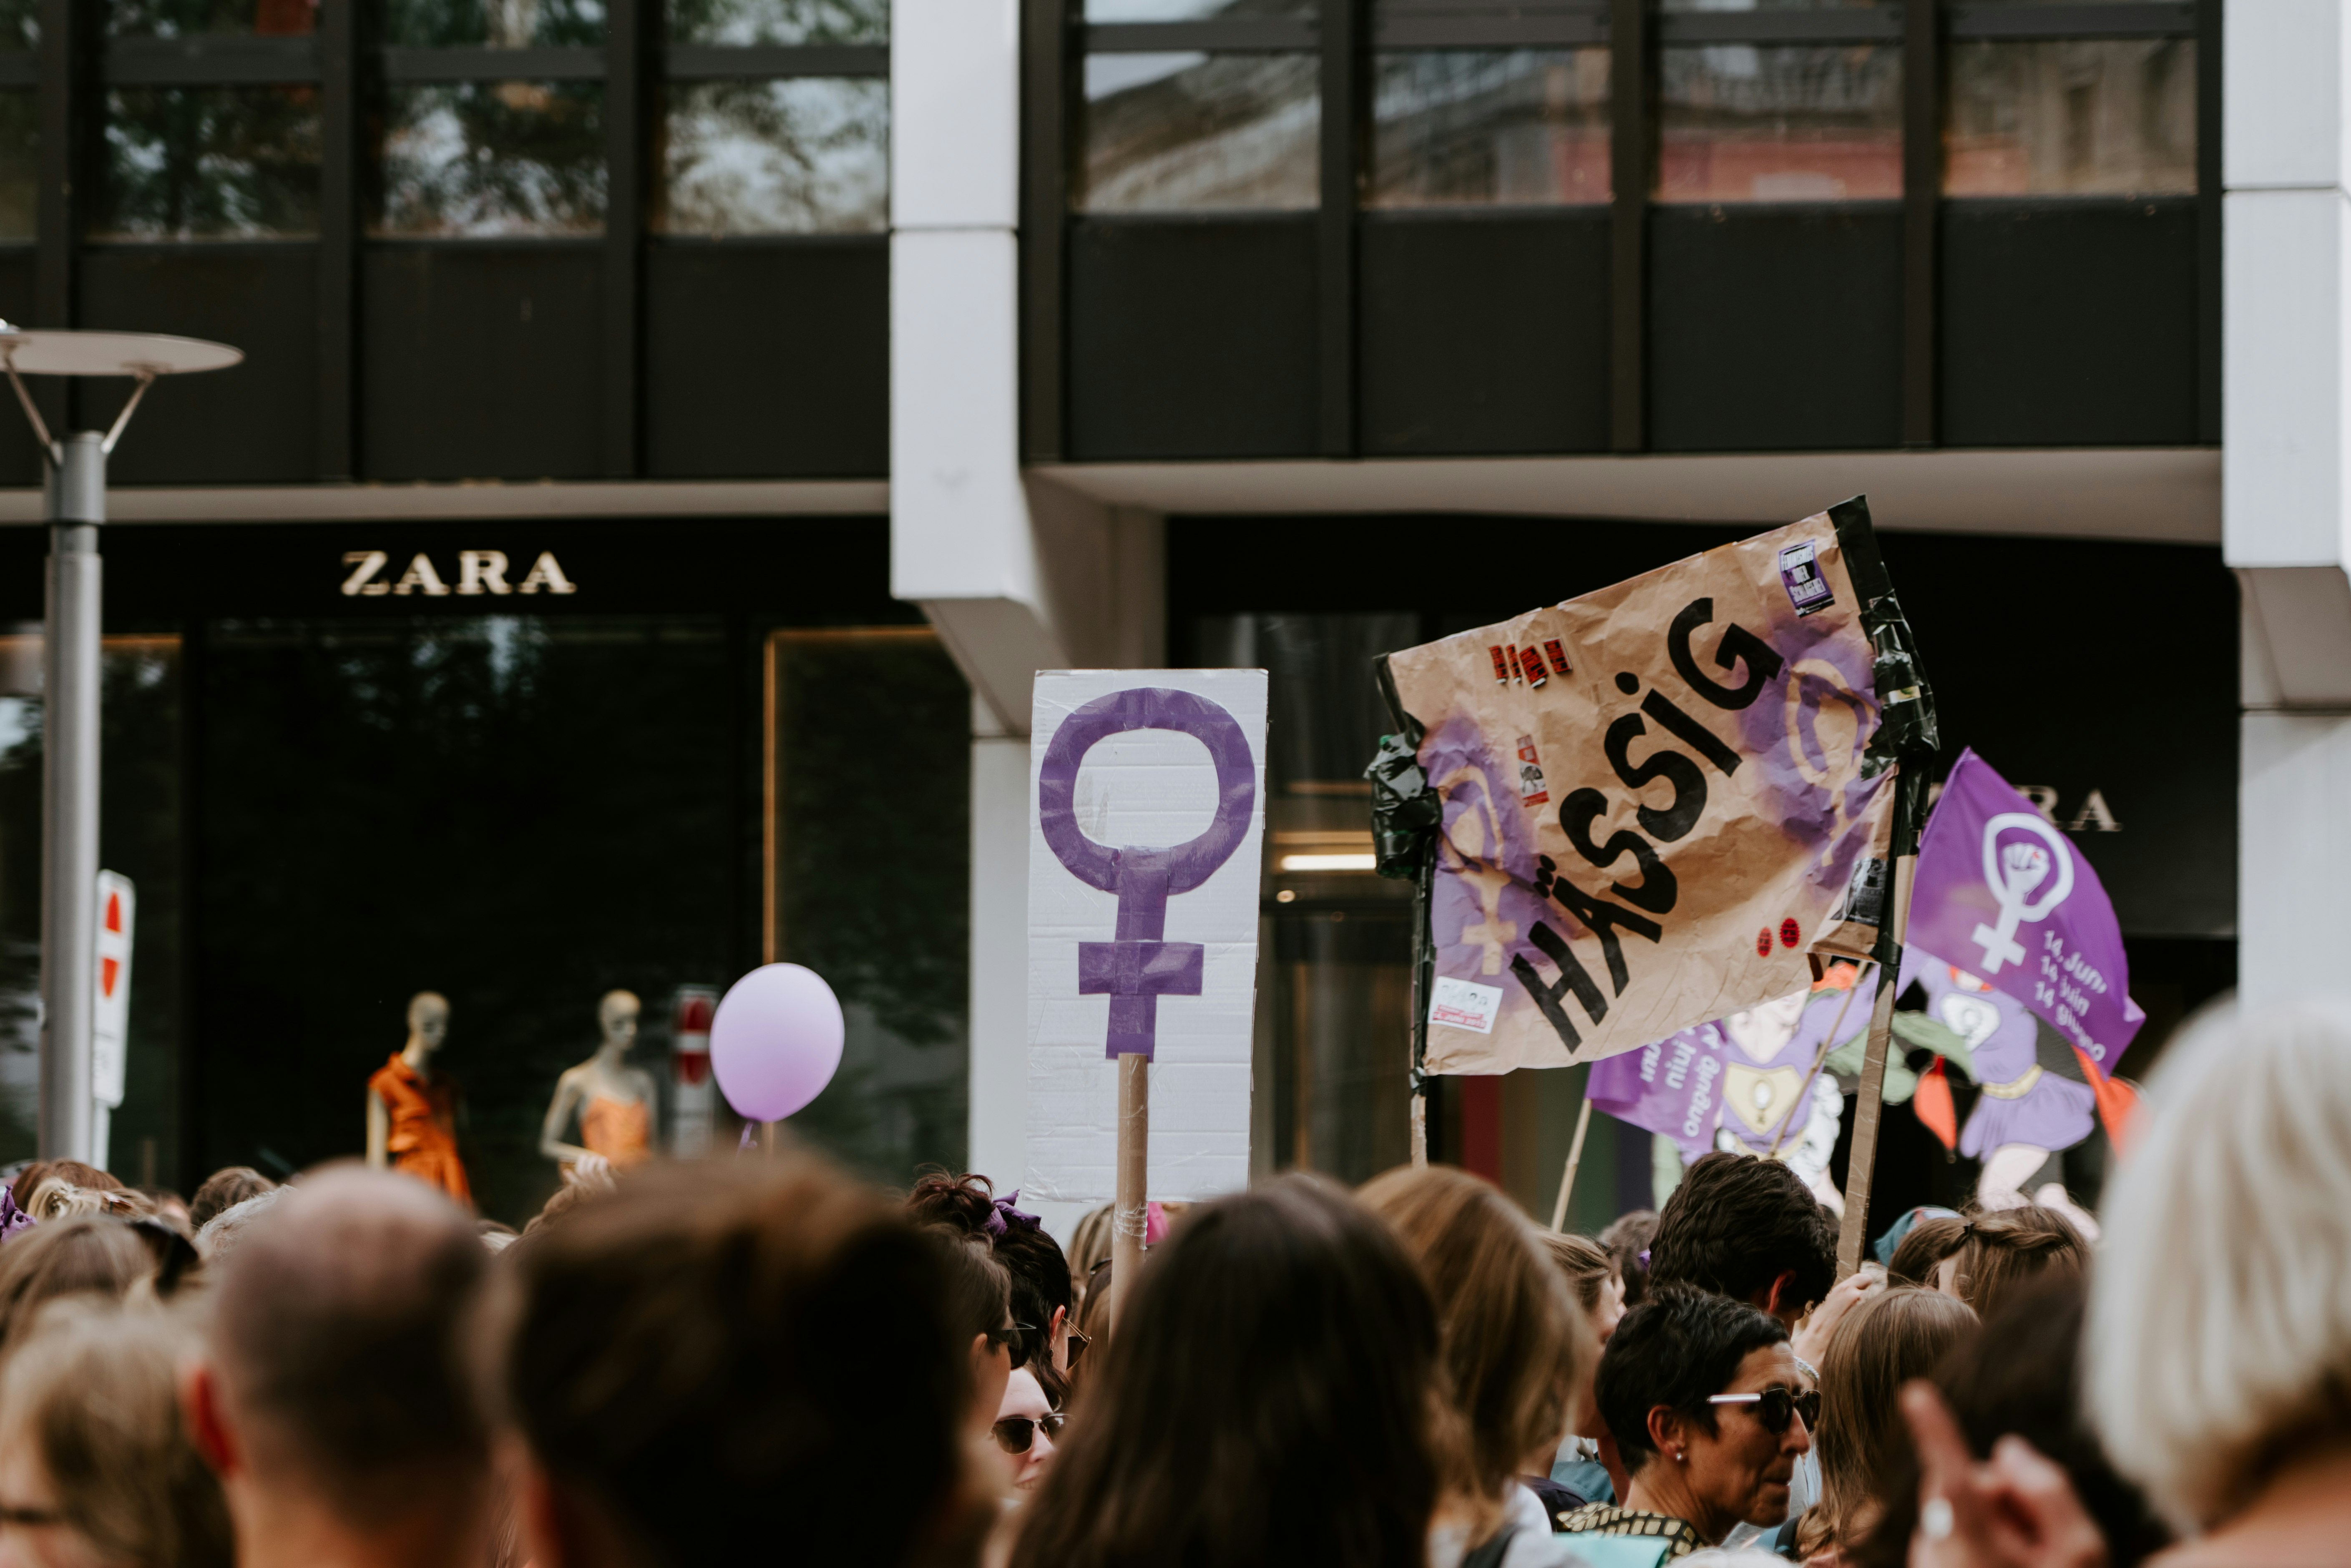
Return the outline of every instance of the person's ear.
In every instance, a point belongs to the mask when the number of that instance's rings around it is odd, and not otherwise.
[[[525,1458],[515,1466],[516,1486],[527,1559],[533,1568],[576,1568],[590,1560],[580,1551],[580,1521],[576,1516],[570,1500],[539,1465]]]
[[[1757,1304],[1766,1316],[1780,1317],[1794,1315],[1796,1305],[1793,1300],[1795,1274],[1792,1269],[1780,1271],[1763,1294],[1764,1299]]]
[[[1646,1416],[1646,1432],[1657,1458],[1670,1465],[1679,1464],[1686,1458],[1689,1439],[1690,1425],[1683,1413],[1671,1406],[1653,1406]]]
[[[237,1473],[242,1462],[235,1435],[225,1416],[219,1382],[210,1364],[198,1360],[183,1369],[179,1383],[179,1398],[191,1441],[209,1468],[223,1480]]]
[[[1049,1323],[1045,1338],[1049,1344],[1059,1339],[1069,1322],[1070,1312],[1066,1306],[1055,1307]]]

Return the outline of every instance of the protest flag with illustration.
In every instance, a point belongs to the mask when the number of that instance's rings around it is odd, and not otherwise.
[[[2096,873],[2056,826],[1970,749],[1963,750],[1944,785],[1921,841],[1907,944],[2020,1003],[2058,1030],[2100,1079],[2109,1076],[2146,1017],[2129,996],[2127,961],[2116,917]]]
[[[1382,680],[1440,811],[1428,873],[1425,1071],[1483,1073],[1602,1061],[1807,988],[1815,958],[1871,954],[1888,886],[1895,772],[1890,709],[1920,699],[1915,680],[1879,686],[1886,658],[1887,619],[1899,620],[1859,500],[1581,597],[1384,657]]]

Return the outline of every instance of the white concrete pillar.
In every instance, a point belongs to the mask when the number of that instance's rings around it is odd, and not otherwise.
[[[2346,189],[2351,4],[2344,0],[2264,0],[2224,10],[2224,533],[2226,559],[2240,577],[2242,621],[2239,906],[2240,995],[2253,1005],[2318,990],[2351,991],[2351,915],[2341,891],[2351,884],[2351,449],[2344,426],[2350,402],[2351,196]]]

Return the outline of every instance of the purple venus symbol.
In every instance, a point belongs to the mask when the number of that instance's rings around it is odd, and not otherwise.
[[[1106,1056],[1155,1055],[1157,998],[1163,995],[1197,996],[1203,991],[1203,946],[1164,941],[1167,900],[1202,886],[1243,842],[1255,804],[1254,767],[1245,732],[1223,707],[1203,696],[1176,689],[1144,687],[1107,694],[1079,707],[1058,727],[1049,747],[1040,774],[1040,827],[1060,862],[1087,885],[1117,895],[1115,941],[1079,944],[1079,993],[1111,997]],[[1085,836],[1075,821],[1074,794],[1080,766],[1093,745],[1113,737],[1139,730],[1165,730],[1192,736],[1206,745],[1217,771],[1217,802],[1213,821],[1201,835],[1173,848],[1100,845]]]

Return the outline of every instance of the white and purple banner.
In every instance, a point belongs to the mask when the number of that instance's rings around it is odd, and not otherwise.
[[[1249,1178],[1252,1028],[1260,880],[1268,680],[1263,670],[1039,672],[1032,722],[1027,1166],[1020,1190],[1032,1198],[1098,1204],[1115,1196],[1119,1056],[1138,1054],[1150,1061],[1149,1198],[1192,1201],[1242,1189]]]
[[[2094,870],[2053,824],[1970,748],[1955,763],[1925,831],[1917,865],[1906,945],[1973,975],[2046,1019],[2101,1072],[2110,1072],[2146,1018],[2129,997],[2126,956],[2114,910]]]
[[[1594,1061],[1589,1071],[1585,1096],[1595,1107],[1628,1124],[1667,1136],[1679,1146],[1686,1165],[1713,1147],[1724,1075],[1726,1041],[1719,1023],[1705,1023],[1679,1031],[1667,1040]]]

